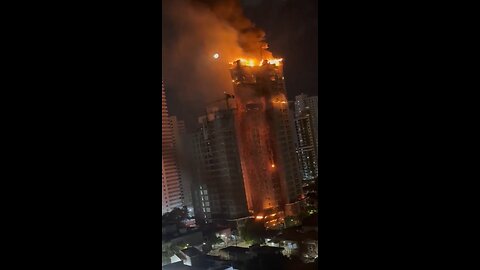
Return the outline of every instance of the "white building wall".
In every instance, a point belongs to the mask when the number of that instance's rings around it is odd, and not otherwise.
[[[182,207],[182,202],[183,198],[182,194],[182,190],[178,168],[175,158],[175,150],[174,145],[173,130],[171,126],[171,122],[168,116],[168,112],[164,85],[162,80],[162,215],[176,207]]]

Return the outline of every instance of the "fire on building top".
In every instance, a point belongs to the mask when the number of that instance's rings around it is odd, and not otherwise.
[[[243,66],[251,66],[249,67],[260,66],[267,64],[265,63],[271,64],[277,66],[281,65],[281,64],[283,60],[282,58],[275,59],[271,59],[267,60],[267,59],[259,61],[255,59],[248,59],[240,58],[235,61],[230,63],[232,65],[236,64],[237,63]]]

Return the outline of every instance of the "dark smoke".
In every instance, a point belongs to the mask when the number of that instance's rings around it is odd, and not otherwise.
[[[216,105],[221,106],[221,101],[215,105],[214,101],[221,99],[224,91],[233,92],[228,63],[240,57],[249,58],[273,58],[265,41],[265,33],[244,16],[240,2],[236,0],[162,0],[163,13],[162,18],[162,60],[163,72],[162,76],[165,82],[171,114],[185,120],[189,129],[196,123],[196,118],[202,114],[206,106]],[[212,57],[216,53],[220,53],[220,58],[216,60]]]

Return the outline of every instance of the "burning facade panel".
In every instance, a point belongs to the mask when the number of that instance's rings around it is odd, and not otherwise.
[[[298,212],[299,200],[303,198],[298,164],[295,155],[294,142],[290,122],[281,59],[276,60],[265,60],[258,64],[254,61],[238,60],[232,64],[231,73],[235,93],[237,121],[236,127],[239,144],[240,154],[248,206],[255,214],[268,214],[269,212],[284,211],[288,215]]]

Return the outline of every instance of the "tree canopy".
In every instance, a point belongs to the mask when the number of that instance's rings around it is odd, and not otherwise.
[[[188,211],[185,206],[184,208],[174,208],[173,210],[162,215],[162,225],[165,224],[178,224],[176,225],[181,226],[183,225],[182,221],[189,219]]]
[[[252,219],[249,219],[241,230],[241,237],[246,241],[256,243],[263,243],[265,238],[268,234],[267,235],[266,229],[263,223],[262,222],[258,222]]]

